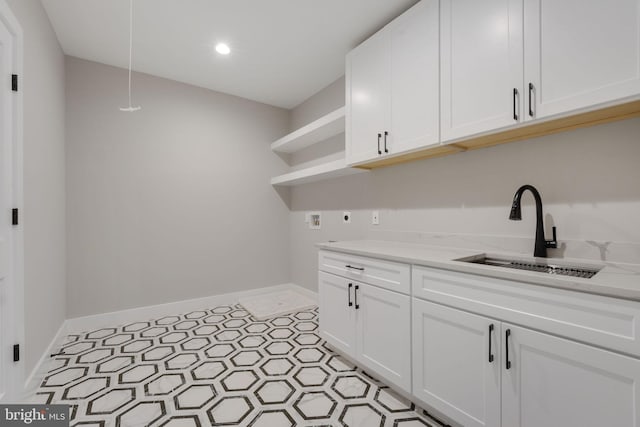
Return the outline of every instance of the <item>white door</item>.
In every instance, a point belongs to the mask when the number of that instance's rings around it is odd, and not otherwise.
[[[588,0],[524,0],[525,54],[525,80],[527,101],[526,105],[527,119],[540,118],[640,94],[640,0]],[[529,111],[529,92],[532,98],[531,115]]]
[[[522,120],[523,106],[523,69],[522,0],[441,0],[441,135],[444,142],[517,124]]]
[[[347,81],[346,106],[347,110],[346,135],[346,155],[347,163],[351,164],[373,159],[384,153],[384,132],[389,131],[390,103],[390,40],[386,31],[382,30],[356,48],[347,55]]]
[[[389,132],[387,148],[391,155],[418,148],[439,144],[440,109],[439,88],[439,0],[423,0],[392,22],[388,28],[391,39],[391,128]]]
[[[16,204],[17,193],[14,189],[19,170],[13,165],[18,161],[17,145],[18,95],[12,91],[12,74],[16,72],[17,37],[13,31],[17,31],[17,25],[4,2],[0,2],[0,176],[0,401],[9,402],[16,401],[21,387],[21,364],[13,361],[13,345],[20,342],[21,332],[18,316],[22,313],[20,306],[21,302],[17,287],[19,271],[15,268],[18,254],[16,248],[20,246],[20,229],[12,225],[12,209]]]
[[[411,368],[410,297],[369,285],[358,283],[355,294],[356,298],[357,328],[357,355],[356,359],[365,366],[374,371],[378,375],[398,386],[407,392],[411,392]]]
[[[640,427],[640,360],[564,339],[503,323],[503,330],[502,425],[512,427],[600,427],[604,426],[627,427]],[[507,370],[507,360],[510,364]]]
[[[413,298],[413,369],[414,375],[413,394],[423,401],[449,417],[467,427],[500,427],[500,385],[501,363],[499,339],[501,335],[501,322],[436,304]],[[502,425],[513,427],[509,424]]]
[[[348,356],[355,357],[356,353],[355,348],[356,318],[356,314],[354,302],[355,294],[355,282],[347,279],[323,272],[319,272],[319,311],[320,335],[330,344]]]

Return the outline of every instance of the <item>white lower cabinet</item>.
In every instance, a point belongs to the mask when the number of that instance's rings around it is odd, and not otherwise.
[[[484,317],[413,298],[413,394],[432,407],[467,427],[500,426],[500,322]]]
[[[319,272],[320,334],[328,343],[370,370],[372,375],[378,376],[408,392],[411,392],[411,364],[410,297],[402,294],[324,272]]]
[[[503,367],[502,382],[502,427],[531,427],[535,426],[556,427],[640,427],[640,360],[561,338],[504,323],[502,344],[505,363],[507,348],[509,352],[510,369]]]
[[[502,427],[600,427],[605,426],[628,427],[640,427],[640,360],[569,340],[538,332],[445,306],[413,298],[413,395],[465,427],[487,426]]]
[[[636,302],[537,287],[528,284],[342,253],[322,251],[319,258],[320,335],[337,350],[351,358],[373,375],[406,392],[435,412],[464,427],[640,427],[640,352],[637,345],[637,327],[640,316],[640,305]]]
[[[365,284],[360,284],[357,296],[358,307],[356,311],[356,346],[357,360],[377,374],[392,382],[407,391],[411,391],[411,349],[410,308],[411,300],[409,296],[404,295]]]
[[[337,349],[349,356],[355,357],[355,336],[356,332],[355,313],[352,300],[353,290],[353,283],[344,278],[323,272],[319,272],[319,306],[322,314],[319,319],[321,335],[327,342]]]

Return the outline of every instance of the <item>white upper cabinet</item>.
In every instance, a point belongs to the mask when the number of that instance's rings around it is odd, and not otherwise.
[[[531,0],[524,0],[525,58],[526,116],[529,120],[589,107],[635,95],[640,94],[640,0],[634,0]],[[531,111],[529,111],[529,93],[532,99]]]
[[[522,0],[442,0],[440,17],[441,33],[441,135],[443,142],[516,124],[522,120],[523,106],[523,59]]]
[[[347,118],[346,131],[347,163],[354,164],[439,143],[439,4],[437,0],[423,0],[417,4],[347,55],[347,86],[346,90]]]
[[[566,130],[566,122],[549,120],[596,110],[600,113],[577,116],[571,124],[583,126],[627,117],[638,111],[640,99],[640,0],[428,0],[422,0],[347,55],[346,74],[346,161],[348,165],[377,167],[435,154],[483,145],[494,135],[500,144],[523,136],[514,128],[531,124],[531,136]],[[536,119],[548,119],[543,127],[535,127]],[[503,140],[497,135],[509,131],[516,132]],[[621,104],[629,104],[618,110],[605,108]]]
[[[489,0],[480,2],[472,0],[442,0],[440,16],[441,36],[441,138],[444,143],[482,133],[495,131],[530,120],[595,107],[606,102],[618,102],[640,94],[640,0],[619,0],[614,4],[606,0]]]
[[[390,96],[390,58],[389,39],[386,33],[381,32],[376,34],[347,55],[347,81],[346,106],[347,110],[346,131],[346,153],[347,163],[353,163],[377,157],[383,150],[382,133],[389,128],[389,111],[391,107]]]
[[[389,25],[391,41],[391,126],[388,147],[394,153],[398,153],[440,143],[439,128],[439,1],[423,0],[407,13],[403,14]]]

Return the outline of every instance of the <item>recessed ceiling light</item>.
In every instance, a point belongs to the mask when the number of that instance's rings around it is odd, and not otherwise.
[[[223,43],[218,43],[215,47],[216,51],[220,54],[224,55],[228,55],[229,54],[231,50],[229,46],[227,44]]]

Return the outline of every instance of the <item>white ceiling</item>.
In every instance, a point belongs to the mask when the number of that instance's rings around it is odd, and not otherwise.
[[[134,70],[231,94],[285,108],[292,108],[344,74],[344,56],[347,52],[416,2],[415,0],[134,0]],[[120,67],[128,66],[128,0],[42,0],[65,54]],[[221,40],[232,47],[231,55],[224,57],[215,53],[213,46]]]

